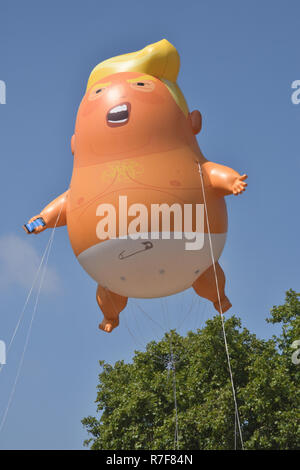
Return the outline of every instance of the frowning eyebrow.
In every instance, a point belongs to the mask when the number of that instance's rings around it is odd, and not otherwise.
[[[96,90],[98,88],[105,87],[109,86],[112,82],[107,82],[105,83],[97,83],[92,89],[92,90]]]
[[[154,81],[156,80],[155,77],[153,77],[149,75],[142,75],[136,78],[128,79],[127,81],[128,83],[132,83],[139,82],[145,80],[150,80]]]

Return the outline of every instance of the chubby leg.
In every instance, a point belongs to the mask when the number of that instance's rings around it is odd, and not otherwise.
[[[215,309],[221,313],[219,303],[216,285],[216,281],[215,276],[214,269],[213,265],[209,268],[194,282],[193,287],[197,294],[201,297],[203,297],[213,302]],[[223,271],[218,262],[215,265],[218,283],[222,312],[226,312],[232,306],[228,298],[226,297],[224,289],[225,287],[225,276]]]
[[[102,322],[98,327],[104,331],[110,332],[119,325],[119,314],[126,306],[128,298],[117,294],[112,292],[104,288],[98,284],[96,295],[97,302],[104,315],[104,318]]]

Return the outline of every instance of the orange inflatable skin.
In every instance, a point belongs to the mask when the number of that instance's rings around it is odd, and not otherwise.
[[[74,157],[73,174],[69,190],[57,198],[30,221],[42,216],[47,226],[38,228],[35,233],[39,233],[49,227],[67,225],[71,244],[80,263],[97,282],[97,301],[105,317],[99,328],[109,332],[119,324],[119,312],[125,308],[128,297],[155,297],[171,294],[192,286],[197,294],[212,301],[216,309],[220,311],[217,295],[214,271],[205,243],[202,258],[190,252],[187,264],[191,270],[191,275],[187,274],[180,278],[180,256],[177,246],[165,260],[161,251],[152,250],[151,258],[146,254],[129,258],[124,261],[115,261],[112,241],[102,241],[97,237],[96,226],[99,219],[96,214],[99,204],[112,204],[119,213],[119,196],[127,196],[128,204],[141,203],[150,209],[151,204],[204,204],[199,167],[200,163],[203,176],[210,230],[213,240],[222,311],[228,310],[232,306],[225,294],[225,276],[217,260],[224,246],[227,229],[227,215],[224,196],[231,194],[237,195],[245,191],[247,175],[241,175],[231,168],[208,161],[201,152],[195,136],[201,129],[201,115],[199,111],[194,111],[186,116],[172,97],[162,80],[136,72],[119,72],[106,77],[87,91],[79,107],[74,134],[71,140],[71,146]],[[116,234],[120,244],[118,250],[122,248],[117,216]],[[204,231],[206,235],[209,231],[205,220]],[[163,281],[170,271],[170,281]],[[171,232],[175,229],[171,223]]]

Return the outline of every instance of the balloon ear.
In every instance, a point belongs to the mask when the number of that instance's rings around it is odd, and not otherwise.
[[[201,131],[202,125],[202,118],[201,113],[197,110],[195,110],[190,113],[189,112],[189,117],[191,124],[193,132],[195,135],[199,133]]]
[[[75,136],[74,133],[71,139],[71,151],[74,156],[75,150]]]

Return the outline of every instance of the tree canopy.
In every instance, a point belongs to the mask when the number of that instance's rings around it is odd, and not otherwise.
[[[241,448],[241,442],[235,430],[235,412],[222,331],[220,316],[216,316],[206,322],[205,327],[183,337],[173,330],[167,333],[161,341],[148,343],[145,352],[136,351],[131,363],[117,362],[113,366],[102,361],[96,400],[99,417],[88,416],[81,421],[92,437],[84,443],[92,449],[103,450],[146,449],[153,450],[174,449],[175,416],[173,379],[175,379],[178,417],[178,448],[188,450],[233,449],[236,441],[237,448]],[[233,315],[224,321],[235,386],[245,449],[300,449],[300,407],[299,390],[300,366],[292,362],[292,343],[300,338],[300,294],[289,289],[283,305],[273,307],[267,322],[280,325],[280,333],[268,340],[260,339],[241,325],[241,320]]]

